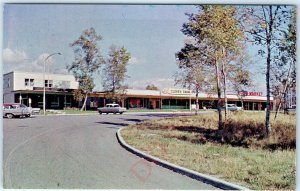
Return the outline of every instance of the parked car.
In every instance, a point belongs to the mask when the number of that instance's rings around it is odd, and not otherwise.
[[[127,109],[122,107],[118,104],[106,104],[105,107],[97,108],[97,109],[99,113],[100,114],[105,113],[109,114],[107,113],[115,113],[113,114],[119,113],[121,114],[125,112],[126,110]]]
[[[31,108],[26,106],[27,105],[16,103],[12,103],[10,104],[7,103],[3,104],[3,117],[6,117],[10,119],[14,117],[30,117],[31,115]]]
[[[31,113],[32,115],[39,114],[40,114],[41,109],[39,108],[31,108]],[[30,107],[29,106],[29,108],[30,108]]]
[[[296,113],[296,105],[292,105],[288,108],[285,108],[285,113],[289,114],[294,113]]]
[[[235,104],[227,104],[227,107],[228,111],[241,111],[242,109],[242,107],[239,107]],[[221,108],[225,110],[225,106],[224,106]]]

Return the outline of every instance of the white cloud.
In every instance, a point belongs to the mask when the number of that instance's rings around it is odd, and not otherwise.
[[[131,57],[129,61],[129,64],[132,65],[137,65],[138,63],[138,65],[142,64],[142,61],[139,59],[135,57]]]
[[[33,72],[43,72],[44,70],[44,62],[46,65],[46,71],[50,72],[53,65],[54,65],[54,61],[52,57],[51,57],[45,61],[45,60],[49,54],[45,53],[44,53],[40,55],[34,60],[27,60],[19,64],[15,69],[17,70]]]
[[[46,72],[65,73],[66,73],[66,69],[64,68],[59,68],[56,63],[55,60],[54,56],[52,56],[47,59],[47,57],[51,54],[45,53],[44,53],[40,55],[35,59],[29,59],[25,51],[19,50],[14,50],[7,48],[3,50],[3,67],[4,73],[6,73],[15,70],[31,72],[43,72],[44,70],[44,62],[46,65]]]
[[[37,59],[30,63],[30,68],[31,66],[32,70],[37,71],[43,71],[44,69],[44,64],[46,64],[46,69],[48,72],[50,68],[52,68],[55,63],[54,59],[53,57],[49,57],[46,61],[45,59],[50,55],[48,53],[44,53],[40,55],[39,56]]]
[[[128,83],[130,87],[130,88],[137,89],[145,89],[147,85],[151,85],[152,84],[159,88],[160,89],[168,88],[172,88],[175,87],[175,83],[173,78],[155,78],[157,79],[145,80],[141,80],[130,82]]]
[[[13,50],[9,48],[5,48],[3,51],[3,59],[4,63],[10,64],[14,64],[22,61],[28,59],[27,55],[24,51],[18,50]]]

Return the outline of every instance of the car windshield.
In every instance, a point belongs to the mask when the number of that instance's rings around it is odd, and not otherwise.
[[[18,106],[20,105],[11,105],[11,108],[15,109],[20,107]]]

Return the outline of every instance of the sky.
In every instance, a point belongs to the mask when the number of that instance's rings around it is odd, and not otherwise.
[[[72,49],[69,44],[76,40],[81,34],[83,30],[93,27],[104,39],[98,44],[103,56],[107,58],[109,47],[113,44],[117,46],[124,46],[131,54],[131,59],[128,66],[128,76],[131,76],[126,81],[129,86],[133,88],[145,88],[147,84],[153,84],[162,88],[167,87],[171,87],[175,84],[173,76],[177,69],[175,58],[175,53],[183,47],[185,37],[180,30],[183,23],[187,21],[186,12],[191,12],[195,11],[195,6],[173,5],[95,5],[43,4],[32,4],[28,5],[24,4],[4,4],[3,51],[3,72],[5,73],[14,70],[21,70],[43,72],[43,62],[44,58],[53,53],[59,52],[63,55],[54,55],[47,60],[47,71],[58,73],[67,73],[66,66],[72,62],[74,58],[74,54]],[[97,90],[101,90],[101,78],[96,78]]]
[[[123,46],[131,53],[131,59],[129,62],[126,83],[130,88],[143,89],[149,84],[153,84],[161,88],[169,88],[174,86],[174,74],[178,70],[175,59],[175,54],[184,46],[184,42],[186,38],[181,31],[183,23],[188,21],[188,17],[184,13],[196,13],[196,8],[192,5],[102,5],[92,4],[88,5],[78,4],[4,4],[3,39],[3,72],[6,73],[15,70],[38,72],[43,72],[43,62],[48,55],[59,52],[63,55],[52,55],[47,61],[47,72],[60,73],[67,73],[66,66],[72,63],[74,59],[74,54],[72,49],[69,45],[77,39],[81,34],[83,30],[93,27],[103,38],[99,45],[102,55],[107,58],[109,47],[113,44],[117,46]],[[262,67],[257,67],[253,71],[255,82],[255,90],[265,92],[264,76],[262,72],[255,72]],[[95,90],[102,90],[101,74],[97,74],[95,80],[96,85]]]

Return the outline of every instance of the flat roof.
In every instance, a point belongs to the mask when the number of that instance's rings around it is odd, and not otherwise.
[[[44,75],[44,73],[42,72],[35,72],[23,71],[16,70],[3,74],[3,76],[6,75],[13,73],[18,73],[31,74],[35,74]],[[55,73],[49,73],[49,72],[47,73],[46,71],[45,75],[49,75],[64,76],[70,76],[75,77],[71,74]]]

